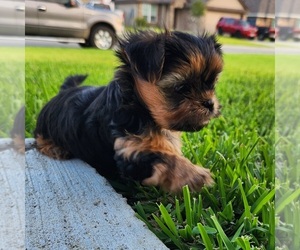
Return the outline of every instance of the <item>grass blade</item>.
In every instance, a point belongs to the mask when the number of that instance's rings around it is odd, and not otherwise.
[[[212,215],[211,218],[212,219],[221,238],[226,247],[227,250],[235,250],[235,247],[234,246],[226,235],[218,221],[215,215]]]
[[[156,222],[162,230],[172,241],[179,249],[183,249],[181,244],[179,240],[165,225],[158,217],[153,214],[152,215],[153,217]]]
[[[213,246],[211,241],[205,229],[201,223],[198,223],[197,226],[201,235],[203,242],[207,250],[213,250]]]
[[[181,214],[181,210],[180,206],[179,201],[177,198],[175,201],[175,209],[176,217],[179,224],[180,222],[180,225],[183,221],[182,215]]]
[[[188,187],[187,185],[183,187],[183,193],[185,208],[187,224],[192,228],[193,227],[192,218],[192,210],[191,205],[190,192]]]
[[[250,208],[251,210],[251,208],[248,203],[247,198],[244,191],[244,188],[243,188],[241,179],[238,179],[238,182],[242,197],[242,198],[244,205],[245,212],[244,213],[245,217],[246,217],[250,218],[251,216]]]
[[[254,203],[252,207],[253,213],[253,214],[257,214],[263,207],[267,202],[272,201],[270,200],[274,197],[275,193],[275,189],[271,190],[270,193],[267,189],[259,199]]]
[[[178,232],[174,222],[173,221],[166,208],[165,208],[163,204],[162,203],[159,207],[159,209],[161,213],[164,220],[164,221],[173,234],[177,236],[178,238]]]
[[[276,205],[276,213],[278,214],[289,204],[294,200],[300,195],[300,188],[296,190],[292,193],[284,196],[276,203],[279,205]]]

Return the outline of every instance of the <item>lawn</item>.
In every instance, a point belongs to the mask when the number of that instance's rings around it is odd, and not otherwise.
[[[274,203],[275,187],[275,175],[274,171],[275,155],[274,64],[274,57],[270,55],[224,55],[225,67],[217,87],[217,94],[222,105],[222,116],[212,121],[208,127],[197,133],[183,133],[183,153],[194,163],[208,167],[214,175],[215,185],[209,188],[205,188],[199,193],[191,193],[186,186],[182,194],[177,196],[167,194],[157,188],[142,187],[135,183],[111,183],[117,190],[128,198],[128,202],[135,210],[139,218],[171,249],[275,249],[275,207]],[[112,51],[45,48],[26,48],[26,136],[31,138],[38,113],[43,105],[56,94],[64,78],[71,74],[89,74],[86,84],[105,85],[113,78],[114,68],[119,64]]]
[[[25,70],[24,66],[25,58],[25,53],[23,48],[14,48],[0,47],[0,70],[1,68],[0,80],[0,138],[6,138],[10,136],[10,131],[12,128],[14,119],[17,113],[26,100],[24,100],[25,80],[24,76]]]

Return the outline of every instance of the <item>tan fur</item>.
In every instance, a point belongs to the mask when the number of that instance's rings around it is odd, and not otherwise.
[[[164,190],[175,193],[180,192],[184,185],[188,185],[194,191],[198,191],[205,185],[211,185],[213,182],[208,169],[193,165],[190,161],[183,157],[180,148],[180,144],[179,133],[173,133],[164,129],[163,132],[151,131],[139,136],[135,135],[129,135],[125,137],[116,139],[114,147],[117,154],[128,160],[135,160],[138,154],[144,152],[158,152],[164,155],[162,156],[167,163],[159,163],[153,166],[153,175],[142,182],[143,185],[156,186],[161,186]]]
[[[163,95],[159,90],[156,84],[145,81],[141,79],[136,79],[136,90],[138,91],[139,95],[149,109],[152,115],[155,120],[160,126],[164,128],[168,128],[169,124],[169,113],[167,108],[168,106],[165,99]]]
[[[182,186],[188,185],[191,191],[198,191],[205,185],[209,186],[214,183],[209,170],[198,166],[194,165],[186,159],[182,157],[170,156],[168,157],[173,157],[174,166],[170,166],[160,163],[154,166],[154,171],[152,176],[144,180],[143,180],[142,184],[148,186],[160,186],[164,190],[174,193],[178,193],[182,191]]]
[[[193,71],[195,72],[202,73],[205,67],[205,60],[202,54],[198,54],[198,53],[196,54],[191,54],[189,58],[190,64],[191,65],[187,65],[189,70],[188,72]]]
[[[148,151],[155,152],[159,152],[165,154],[172,154],[181,155],[180,133],[176,132],[171,132],[166,130],[162,130],[161,132],[152,131],[148,131],[141,135],[128,135],[127,137],[117,138],[114,145],[115,150],[118,155],[122,155],[126,159],[133,156],[134,157],[140,152]]]
[[[60,160],[66,159],[70,159],[71,155],[70,153],[65,150],[61,147],[55,145],[53,141],[49,139],[44,139],[43,136],[39,135],[37,135],[36,140],[37,149],[43,154],[47,155],[49,157],[56,159],[62,159]]]

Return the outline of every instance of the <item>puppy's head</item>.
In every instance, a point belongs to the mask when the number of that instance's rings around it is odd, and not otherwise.
[[[172,32],[158,33],[146,31],[130,34],[124,39],[120,41],[120,48],[117,53],[123,63],[123,70],[130,72],[134,80],[134,86],[136,93],[141,101],[147,107],[156,123],[163,128],[181,131],[197,131],[207,125],[210,119],[219,115],[219,104],[215,94],[215,85],[219,74],[222,70],[223,64],[221,49],[214,36],[195,36],[179,32]]]

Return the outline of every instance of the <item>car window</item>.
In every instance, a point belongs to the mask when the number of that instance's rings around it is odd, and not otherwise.
[[[94,4],[94,7],[97,8],[102,9],[106,9],[110,10],[110,9],[109,5],[101,4]]]
[[[251,25],[246,21],[242,20],[240,21],[242,26],[244,27],[248,27]]]
[[[239,20],[235,20],[234,23],[234,25],[240,25],[240,21]]]
[[[232,19],[227,19],[226,23],[229,24],[233,24],[234,22],[234,20]]]
[[[39,0],[42,2],[47,2],[56,3],[64,5],[68,4],[70,1],[68,0]]]

